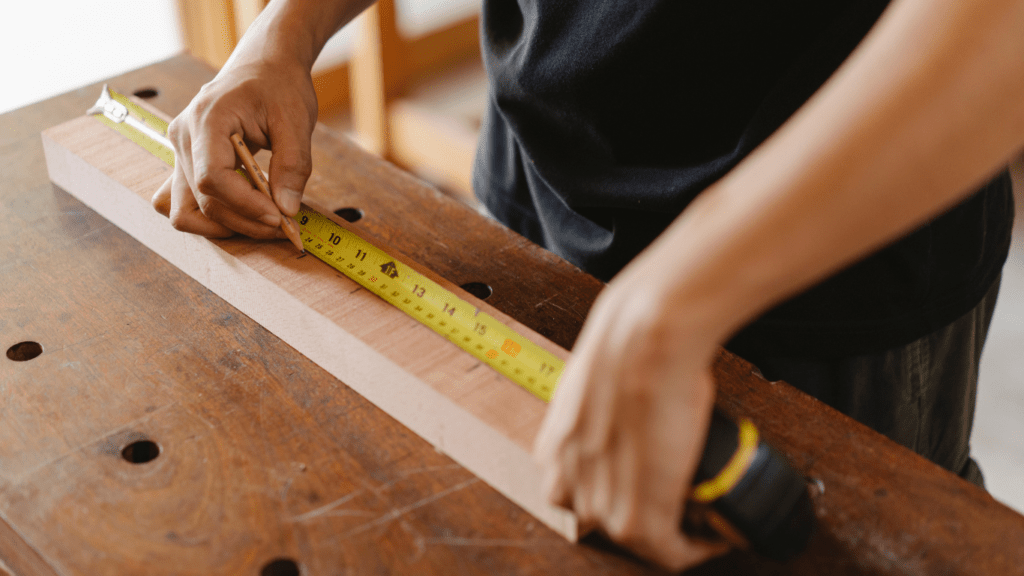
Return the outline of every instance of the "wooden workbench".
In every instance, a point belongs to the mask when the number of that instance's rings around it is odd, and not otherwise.
[[[301,355],[54,185],[48,180],[38,133],[83,113],[100,92],[97,84],[0,116],[0,348],[37,341],[44,353],[28,361],[0,360],[0,559],[17,575],[177,574],[282,576],[289,574],[654,574],[654,570],[596,540],[570,545]],[[784,567],[737,551],[692,571],[695,575],[1024,574],[1024,519],[981,491],[781,383],[766,383],[741,360],[723,352],[715,367],[723,408],[752,417],[769,440],[825,489],[815,500],[821,528],[807,554]],[[309,185],[334,203],[330,209],[359,208],[361,228],[460,285],[483,281],[495,290],[488,302],[569,349],[601,283],[319,127],[314,136],[314,174]],[[172,115],[180,112],[213,71],[184,55],[113,79],[110,84],[124,93],[153,87],[152,105]]]

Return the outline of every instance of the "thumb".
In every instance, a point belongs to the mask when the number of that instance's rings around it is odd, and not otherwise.
[[[275,130],[271,129],[269,136],[273,154],[270,161],[269,175],[271,192],[277,205],[286,216],[292,217],[298,212],[304,189],[312,170],[311,147],[311,130],[293,125]]]

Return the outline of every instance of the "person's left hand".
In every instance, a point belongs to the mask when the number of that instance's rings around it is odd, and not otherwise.
[[[717,343],[704,338],[674,310],[670,290],[657,284],[653,258],[641,256],[606,287],[593,307],[562,376],[535,445],[535,457],[545,470],[545,488],[552,503],[574,509],[583,532],[596,528],[634,552],[672,570],[681,570],[726,552],[727,545],[693,540],[680,531],[685,503],[709,425],[715,390],[708,368]]]

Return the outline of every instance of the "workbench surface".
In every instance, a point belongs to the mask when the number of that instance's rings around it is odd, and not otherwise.
[[[177,574],[283,575],[290,574],[647,574],[660,573],[595,538],[578,545],[569,544],[300,354],[48,181],[39,132],[84,113],[100,92],[97,84],[0,116],[0,347],[17,357],[39,342],[43,354],[23,362],[0,357],[0,558],[18,575]],[[816,500],[821,529],[807,554],[785,567],[737,551],[694,570],[693,574],[912,574],[933,572],[1003,574],[1008,566],[1024,566],[1024,520],[988,495],[790,388],[758,378],[746,362],[723,352],[715,366],[723,409],[752,416],[768,440],[826,488]],[[358,208],[361,228],[460,285],[478,281],[494,288],[487,302],[569,349],[602,283],[320,127],[314,135],[314,173],[309,185],[329,209]],[[125,93],[153,87],[152,105],[174,116],[214,73],[196,59],[182,56],[109,80],[113,88]]]

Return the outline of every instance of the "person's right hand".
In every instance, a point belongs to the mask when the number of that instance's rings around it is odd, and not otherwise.
[[[293,217],[298,211],[304,187],[311,171],[310,141],[317,114],[317,100],[308,70],[296,62],[272,62],[236,54],[213,80],[205,85],[184,111],[170,123],[168,132],[175,149],[175,170],[153,198],[153,206],[170,220],[175,229],[208,237],[226,237],[237,233],[261,239],[285,237],[280,229],[280,214]],[[240,164],[229,138],[232,133],[240,133],[250,150],[271,149],[273,153],[269,165],[269,180],[274,202],[267,198],[235,171]]]

